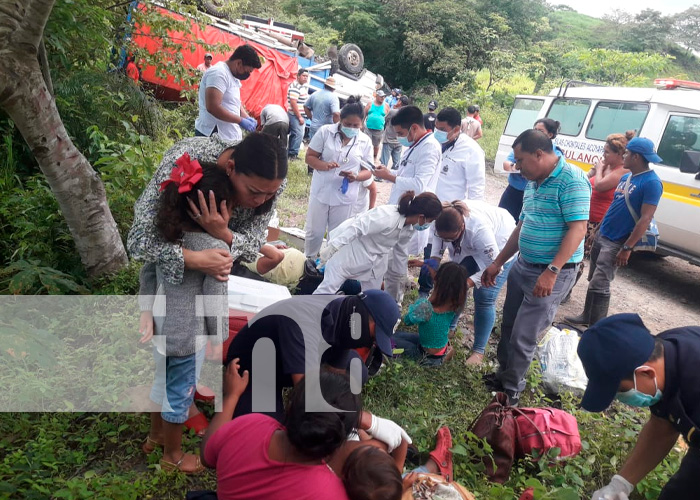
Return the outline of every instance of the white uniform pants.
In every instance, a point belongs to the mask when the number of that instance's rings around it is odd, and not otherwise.
[[[384,291],[393,297],[399,306],[401,306],[404,294],[408,265],[408,252],[409,244],[413,235],[412,233],[406,233],[392,249],[389,253],[386,271],[384,275]]]
[[[308,207],[305,229],[305,255],[309,258],[315,258],[319,252],[326,232],[330,232],[350,217],[352,209],[352,204],[332,206],[310,199]]]
[[[383,273],[380,275],[375,274],[377,261],[377,257],[368,254],[356,245],[350,244],[343,247],[331,257],[327,263],[325,268],[323,281],[314,292],[314,294],[333,294],[337,292],[346,280],[353,279],[360,281],[363,292],[370,289],[380,289],[382,280]]]

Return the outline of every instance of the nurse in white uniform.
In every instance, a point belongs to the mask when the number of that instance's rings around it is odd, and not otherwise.
[[[346,221],[330,233],[327,244],[321,252],[321,262],[325,264],[324,279],[314,294],[332,294],[337,292],[346,280],[351,279],[359,280],[363,290],[380,289],[383,277],[379,263],[384,260],[387,253],[396,245],[406,245],[415,232],[425,230],[429,225],[441,212],[442,205],[434,193],[426,193],[416,196],[410,191],[401,196],[398,205],[384,205],[370,210]]]
[[[444,202],[451,202],[455,200],[483,200],[485,188],[485,155],[483,150],[476,141],[461,132],[461,114],[454,108],[448,107],[441,110],[437,115],[434,136],[442,146],[442,160],[435,194]]]
[[[425,192],[434,193],[437,185],[441,156],[441,146],[429,131],[425,129],[422,111],[415,106],[406,106],[401,108],[391,120],[391,124],[396,132],[399,143],[405,147],[397,172],[380,165],[375,171],[375,176],[394,184],[389,199],[388,204],[396,204],[402,195],[409,190],[419,194]],[[402,302],[409,253],[420,254],[427,243],[428,233],[418,233],[410,243],[398,245],[393,248],[383,266],[386,270],[385,283],[385,291],[394,297],[398,304]]]
[[[319,251],[326,231],[330,232],[351,216],[354,205],[358,198],[358,188],[360,183],[370,178],[372,172],[361,165],[361,161],[372,165],[373,148],[370,138],[360,130],[364,119],[364,111],[361,104],[352,96],[341,110],[339,123],[322,126],[315,134],[308,147],[305,161],[314,170],[311,185],[305,231],[305,253],[307,257],[315,258]]]
[[[431,253],[438,256],[443,249],[449,250],[450,259],[466,267],[471,275],[467,281],[468,286],[474,289],[473,293],[475,310],[474,317],[474,343],[468,364],[478,364],[482,362],[486,346],[496,319],[496,300],[501,289],[507,280],[508,273],[515,259],[511,259],[503,268],[493,287],[482,287],[480,278],[482,273],[493,261],[503,248],[515,227],[514,220],[507,210],[479,201],[470,201],[463,202],[454,202],[444,207],[434,225],[435,229],[431,242]],[[454,318],[449,330],[455,330],[461,311]],[[422,261],[411,261],[411,265],[421,265]]]

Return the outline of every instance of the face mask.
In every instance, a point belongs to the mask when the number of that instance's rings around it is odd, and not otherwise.
[[[636,373],[633,375],[635,388],[627,391],[617,393],[615,398],[619,401],[630,406],[639,407],[647,407],[652,406],[659,402],[662,397],[662,391],[659,390],[657,385],[656,378],[654,379],[656,390],[655,395],[651,396],[645,393],[638,391],[636,385]]]
[[[351,138],[355,137],[359,133],[359,129],[341,126],[341,130],[344,135],[349,138]]]
[[[424,231],[428,229],[430,227],[431,223],[427,223],[427,221],[423,224],[414,224],[413,226],[415,230],[420,231]]]
[[[409,147],[413,145],[413,142],[408,140],[406,137],[398,137],[398,143],[405,147]]]
[[[448,142],[448,133],[444,131],[437,129],[436,128],[433,134],[435,138],[439,143],[443,144],[447,142]]]

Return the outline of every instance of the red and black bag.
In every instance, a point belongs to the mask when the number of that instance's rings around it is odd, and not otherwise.
[[[577,455],[581,450],[581,442],[576,417],[562,410],[551,408],[512,408],[517,430],[516,447],[516,457],[521,458],[532,454],[536,449],[540,457],[553,448],[561,449],[555,460],[563,460]]]

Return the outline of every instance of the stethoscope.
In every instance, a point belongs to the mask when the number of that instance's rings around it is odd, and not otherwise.
[[[401,162],[401,167],[405,167],[407,164],[415,148],[421,143],[429,136],[432,134],[430,132],[426,132],[426,134],[414,144],[410,147],[405,159],[404,158]]]
[[[341,139],[341,149],[338,156],[338,163],[347,164],[349,161],[349,154],[354,147],[357,139],[357,135],[352,139],[352,143],[346,152],[345,157],[341,159],[342,153],[342,136]],[[337,134],[340,134],[340,131],[338,131]]]

